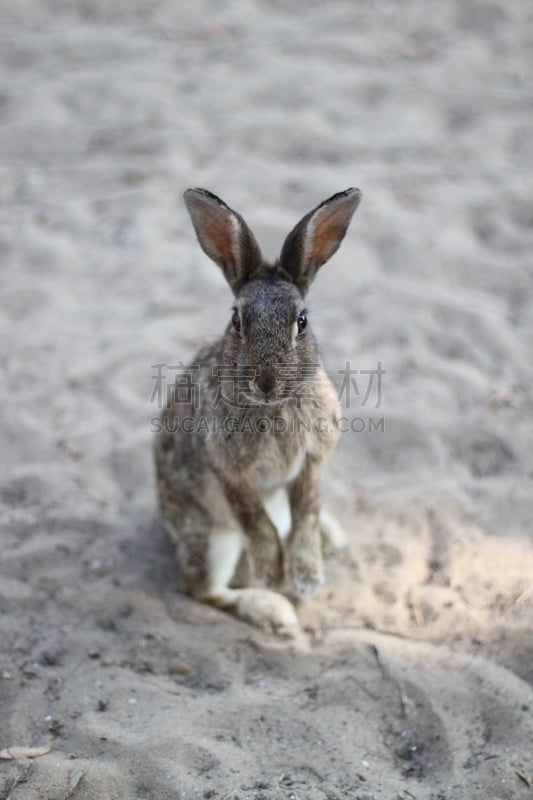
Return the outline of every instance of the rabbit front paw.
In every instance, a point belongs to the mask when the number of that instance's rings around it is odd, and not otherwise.
[[[311,593],[324,582],[323,566],[321,558],[312,553],[304,552],[291,553],[288,559],[288,576],[290,585],[293,591],[298,595],[306,595]]]

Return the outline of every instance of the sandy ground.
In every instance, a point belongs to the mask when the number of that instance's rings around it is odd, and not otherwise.
[[[375,800],[524,800],[533,796],[533,439],[532,183],[533,17],[527,2],[391,1],[329,2],[130,0],[19,0],[0,5],[1,474],[0,747],[54,745],[51,753],[34,760],[0,762],[0,798],[15,800]],[[362,374],[342,403],[358,432],[346,432],[324,481],[324,495],[351,535],[349,552],[328,562],[328,584],[300,608],[302,635],[284,642],[179,595],[171,547],[157,523],[151,454],[152,364],[186,361],[225,326],[232,300],[221,276],[197,246],[180,194],[189,185],[207,186],[244,214],[270,256],[299,217],[331,193],[357,184],[365,196],[342,250],[320,274],[309,307],[328,368],[340,389],[343,369],[385,369],[381,396],[362,401]]]

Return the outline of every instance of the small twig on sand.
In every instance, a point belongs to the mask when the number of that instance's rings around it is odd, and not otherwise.
[[[50,744],[39,747],[25,747],[17,746],[5,748],[0,751],[0,760],[13,760],[20,759],[37,758],[47,754],[51,751],[52,747]]]
[[[408,699],[402,689],[401,685],[398,680],[395,679],[387,665],[383,660],[379,650],[375,645],[371,644],[370,648],[373,653],[384,680],[390,681],[395,687],[398,693],[403,717],[408,718]]]
[[[425,622],[423,610],[418,598],[414,597],[412,593],[410,593],[408,599],[408,606],[412,613],[415,623],[419,628],[424,626]]]
[[[513,765],[514,771],[518,778],[529,787],[533,787],[533,777],[520,765]]]
[[[383,679],[387,680],[391,680],[391,675],[389,670],[387,666],[383,661],[379,650],[375,645],[371,644],[370,649],[374,655],[378,666],[381,672]]]
[[[68,792],[65,800],[70,800],[74,795],[80,783],[84,777],[84,772],[81,768],[77,767],[71,773],[69,778],[68,787]]]

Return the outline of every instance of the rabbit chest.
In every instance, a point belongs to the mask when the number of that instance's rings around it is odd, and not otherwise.
[[[290,404],[256,418],[253,437],[248,442],[249,463],[243,466],[248,478],[264,496],[280,488],[289,486],[303,470],[307,455],[319,460],[334,446],[337,436],[337,431],[333,424],[321,425],[322,419],[317,421],[307,408],[297,407]]]
[[[302,449],[295,453],[291,453],[288,458],[283,453],[275,452],[275,448],[269,448],[268,457],[259,458],[255,466],[255,483],[260,492],[267,495],[278,488],[286,486],[292,482],[300,473],[304,465],[306,454]]]

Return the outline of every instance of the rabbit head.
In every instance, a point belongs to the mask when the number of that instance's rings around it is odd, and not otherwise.
[[[226,361],[235,367],[241,396],[250,404],[268,404],[286,401],[311,380],[318,361],[317,344],[308,323],[305,296],[318,270],[338,249],[361,198],[360,190],[351,188],[326,200],[305,216],[291,231],[284,242],[279,259],[271,264],[264,261],[257,241],[242,217],[216,196],[205,189],[188,189],[184,196],[200,245],[206,254],[219,265],[234,294],[232,315],[224,336],[223,348]]]

